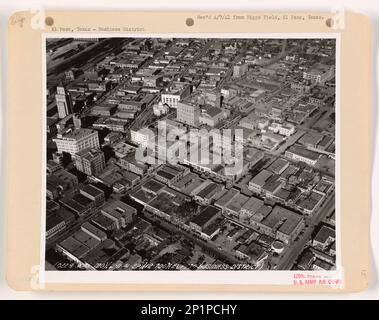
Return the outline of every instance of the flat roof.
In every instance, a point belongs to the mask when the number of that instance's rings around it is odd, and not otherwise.
[[[236,189],[232,188],[221,196],[215,203],[217,205],[221,207],[223,207],[236,196],[240,192]]]
[[[281,181],[279,180],[280,176],[275,174],[269,178],[263,186],[262,189],[269,192],[273,192],[281,185]]]
[[[242,209],[255,213],[256,212],[263,206],[264,202],[263,200],[257,198],[252,196],[242,207]]]
[[[242,252],[248,255],[252,260],[256,261],[260,259],[265,253],[265,249],[260,245],[257,243],[253,241],[249,246],[245,246],[241,248]]]
[[[293,145],[288,149],[287,150],[287,151],[300,156],[311,160],[315,160],[319,159],[320,155],[320,154],[311,150],[309,150],[300,146]]]
[[[46,231],[48,231],[53,228],[55,227],[64,221],[58,214],[53,213],[48,216],[46,220]]]
[[[78,152],[76,155],[77,156],[79,156],[89,160],[94,159],[102,155],[103,153],[100,149],[94,148],[88,148]]]
[[[204,182],[204,179],[200,178],[197,174],[191,172],[187,174],[177,182],[172,185],[176,187],[181,189],[180,190],[184,193],[189,194],[198,187]]]
[[[100,214],[97,215],[90,221],[94,224],[98,226],[104,230],[110,230],[112,227],[114,223],[114,221],[108,217],[100,213]]]
[[[141,186],[144,188],[150,190],[155,193],[158,193],[160,190],[164,188],[164,184],[161,183],[154,179],[151,179],[147,181]]]
[[[97,131],[95,130],[84,128],[78,128],[80,129],[76,129],[66,134],[62,137],[63,141],[65,139],[72,139],[77,140],[88,136],[92,134],[97,134]],[[59,141],[59,138],[58,139]]]
[[[239,212],[244,204],[248,201],[249,197],[239,193],[234,197],[232,199],[226,206],[227,208],[228,209],[235,212]]]
[[[191,222],[201,227],[202,227],[212,218],[220,212],[220,209],[215,207],[216,206],[208,206],[201,212],[198,215],[191,219]]]
[[[129,181],[132,181],[140,179],[139,175],[136,174],[132,172],[128,171],[124,172],[123,173],[124,180],[125,179]]]
[[[89,206],[92,204],[92,200],[91,200],[83,195],[79,193],[80,194],[76,194],[71,198],[75,201],[84,207],[88,207]]]
[[[85,245],[71,236],[60,242],[58,246],[59,246],[77,258],[81,258],[85,255],[90,251],[90,248]]]
[[[198,192],[197,196],[201,197],[202,198],[206,197],[209,194],[213,192],[218,188],[218,184],[214,183],[215,182],[210,182],[207,186]]]
[[[313,210],[320,201],[321,201],[323,197],[321,194],[312,191],[312,193],[306,198],[301,200],[297,203],[299,206],[300,207],[307,210]]]
[[[318,232],[315,237],[314,240],[319,242],[321,243],[325,243],[328,239],[330,237],[334,239],[335,239],[336,236],[335,229],[331,227],[324,225],[323,225]]]
[[[276,205],[271,212],[262,222],[265,225],[273,229],[276,229],[281,232],[289,236],[293,231],[303,219],[302,216],[292,211],[278,205]]]
[[[60,202],[64,205],[68,207],[68,208],[78,212],[81,212],[85,210],[85,207],[77,202],[71,199],[65,198],[67,199],[61,199]]]
[[[286,160],[282,158],[278,158],[270,165],[268,169],[274,172],[275,173],[277,173],[287,166],[289,165],[289,161]]]
[[[175,196],[171,193],[162,192],[149,203],[150,206],[157,209],[166,214],[170,215],[170,216],[177,213],[178,212],[178,208],[180,204],[176,201]]]
[[[155,173],[158,175],[162,177],[163,178],[170,180],[174,178],[175,176],[169,173],[162,170],[159,170]]]
[[[134,192],[130,194],[133,198],[134,197],[138,200],[146,204],[153,200],[153,199],[157,197],[151,193],[144,190],[140,188]]]
[[[81,229],[84,231],[87,231],[92,234],[100,238],[106,238],[106,234],[98,228],[96,227],[92,224],[88,222],[86,222],[81,225]]]
[[[86,246],[91,249],[95,248],[96,246],[100,244],[100,240],[97,239],[90,235],[84,231],[82,230],[78,230],[72,237],[79,241]]]
[[[250,180],[250,183],[257,184],[255,185],[263,186],[268,179],[273,175],[273,173],[265,169],[261,171],[255,176]]]
[[[108,202],[102,207],[101,212],[110,214],[112,216],[116,218],[125,217],[123,216],[130,215],[136,213],[136,209],[133,207],[119,200],[114,200]]]

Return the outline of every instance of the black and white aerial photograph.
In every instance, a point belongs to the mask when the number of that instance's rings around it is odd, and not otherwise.
[[[145,37],[71,38],[45,38],[45,129],[46,156],[42,167],[46,167],[45,224],[45,270],[52,271],[167,271],[298,270],[325,271],[337,269],[335,177],[336,167],[336,38],[149,38]]]

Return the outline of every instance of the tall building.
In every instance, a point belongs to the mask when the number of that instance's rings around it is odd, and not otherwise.
[[[177,121],[178,121],[182,123],[196,127],[200,126],[199,125],[199,120],[201,112],[200,107],[197,105],[188,104],[179,102],[177,105]]]
[[[90,149],[85,149],[81,151],[74,155],[74,162],[77,169],[78,170],[88,175],[96,175],[102,172],[105,167],[105,157],[103,152],[99,149],[89,148]]]
[[[57,87],[57,92],[55,96],[58,110],[58,115],[60,119],[62,119],[73,112],[73,105],[72,100],[70,95],[65,89],[62,85]]]
[[[82,122],[80,114],[77,114],[73,115],[73,121],[75,129],[80,129],[82,125]]]
[[[99,143],[98,132],[94,130],[82,128],[81,129],[77,129],[66,134],[61,137],[52,140],[57,144],[58,153],[65,152],[74,155],[85,149],[92,148],[98,148],[100,147]]]
[[[244,63],[240,63],[233,66],[233,78],[238,78],[243,76],[248,70],[248,64]]]

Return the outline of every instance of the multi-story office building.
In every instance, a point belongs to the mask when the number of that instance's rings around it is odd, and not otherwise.
[[[85,149],[74,155],[74,162],[77,169],[78,170],[88,175],[95,175],[100,173],[104,169],[105,165],[105,157],[103,152],[99,149],[89,148],[90,149]]]
[[[197,127],[199,126],[200,118],[201,111],[199,106],[195,105],[178,102],[177,107],[177,121],[192,126]]]
[[[188,85],[176,85],[161,94],[161,100],[162,104],[166,104],[170,107],[172,108],[176,108],[179,102],[183,99],[190,95],[191,91],[191,87]]]
[[[100,147],[99,143],[98,132],[94,130],[82,128],[81,129],[77,129],[66,134],[53,140],[57,145],[58,153],[65,152],[74,155],[85,149],[92,148],[98,148]]]
[[[57,87],[57,92],[55,96],[58,111],[58,115],[60,119],[62,119],[73,112],[73,105],[72,100],[70,95],[65,89],[62,85]]]

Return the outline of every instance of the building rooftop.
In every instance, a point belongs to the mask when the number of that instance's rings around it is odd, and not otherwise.
[[[103,154],[103,153],[100,149],[92,148],[87,148],[89,149],[85,149],[77,153],[76,156],[79,156],[88,160],[91,160],[96,158]]]
[[[178,202],[174,195],[170,193],[163,192],[159,194],[149,203],[149,207],[150,206],[166,214],[171,216],[172,215],[177,214],[181,201]]]
[[[92,200],[91,200],[83,195],[79,193],[80,194],[76,194],[71,198],[75,201],[84,207],[88,207],[92,204]]]
[[[96,130],[89,129],[85,128],[79,128],[81,129],[76,129],[66,134],[61,138],[64,140],[79,140],[88,136],[92,134],[98,134]]]
[[[82,224],[81,229],[84,231],[88,231],[89,233],[94,235],[100,238],[106,238],[106,236],[105,232],[101,231],[100,229],[96,227],[92,224],[88,222],[86,222]]]
[[[325,225],[323,225],[315,236],[314,241],[316,241],[320,243],[324,243],[330,238],[335,239],[336,236],[335,229]]]
[[[201,227],[202,227],[211,219],[220,212],[220,209],[217,208],[213,206],[208,206],[201,212],[198,215],[191,219],[191,222]]]
[[[202,189],[197,193],[197,196],[204,198],[211,194],[213,194],[215,190],[219,187],[219,185],[213,182],[210,182]]]
[[[99,240],[95,238],[91,235],[87,233],[82,230],[78,230],[72,237],[79,241],[83,244],[87,246],[88,248],[92,249],[96,247],[100,244],[100,240]]]
[[[311,150],[306,149],[300,146],[294,145],[287,149],[287,151],[308,159],[313,160],[317,160],[320,156],[320,154]]]
[[[102,207],[101,212],[106,213],[118,219],[128,215],[132,215],[132,214],[136,213],[136,209],[121,201],[117,200],[113,200],[108,202]]]
[[[236,189],[232,188],[223,194],[214,204],[220,207],[224,207],[240,192]]]
[[[257,175],[252,178],[249,183],[251,183],[262,187],[266,182],[273,174],[273,173],[269,171],[264,169],[265,170],[260,171]]]
[[[154,179],[151,179],[147,181],[141,186],[145,189],[150,191],[154,193],[157,193],[165,187],[165,185],[161,183]]]
[[[130,195],[139,201],[145,204],[149,203],[151,201],[156,198],[156,195],[154,195],[150,192],[148,192],[143,189],[139,188],[139,189],[131,193]]]
[[[82,205],[72,199],[68,198],[64,198],[66,199],[61,199],[60,202],[68,208],[76,212],[80,213],[86,210],[86,208]]]
[[[82,188],[81,190],[90,195],[94,197],[96,197],[100,196],[104,194],[104,191],[91,184],[88,184],[83,187]]]
[[[247,202],[246,201],[242,207],[242,209],[250,212],[255,213],[263,206],[264,202],[264,201],[259,199],[252,196]]]
[[[90,250],[91,249],[81,242],[77,240],[72,236],[71,236],[59,243],[58,247],[60,247],[79,259],[83,257],[85,255],[90,251]]]
[[[298,142],[306,146],[309,145],[315,146],[319,142],[322,140],[323,136],[321,133],[315,132],[308,132],[300,138]]]
[[[253,241],[249,246],[246,246],[242,248],[242,252],[249,256],[252,260],[252,261],[257,262],[262,259],[265,254],[266,254],[265,250],[262,246],[257,243]]]
[[[298,204],[298,206],[306,210],[310,210],[313,211],[313,210],[319,203],[323,198],[324,197],[320,194],[312,191],[312,192],[307,198],[299,200],[297,204]]]
[[[209,106],[211,107],[206,107],[201,111],[203,111],[203,115],[205,114],[212,118],[219,114],[223,112],[224,111],[220,108],[213,106]]]
[[[46,219],[46,231],[52,229],[64,221],[58,214],[52,213],[54,214],[50,214]]]
[[[262,188],[264,191],[274,193],[278,188],[281,185],[281,181],[279,180],[280,176],[275,174],[271,176],[267,179],[267,180],[265,184],[264,184]]]
[[[164,166],[158,170],[156,174],[166,179],[170,180],[177,176],[182,171],[180,171],[173,167],[166,165]]]
[[[91,221],[91,222],[102,229],[107,231],[112,229],[114,225],[114,221],[108,217],[102,214],[97,214]]]
[[[249,197],[239,193],[234,197],[231,200],[226,206],[227,208],[228,209],[234,212],[239,212],[244,204],[248,201]]]
[[[178,188],[184,193],[189,194],[198,187],[205,181],[196,174],[191,172],[190,172],[178,181],[173,184],[172,187]]]
[[[287,235],[291,235],[293,231],[303,220],[302,216],[292,211],[278,205],[276,205],[271,212],[262,222],[265,225],[273,229],[276,229],[281,232]]]
[[[289,161],[286,160],[282,158],[278,158],[269,166],[268,170],[269,170],[277,174],[281,173],[279,172],[281,171],[289,165]]]

